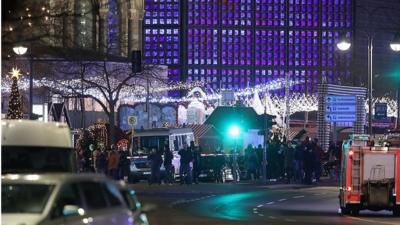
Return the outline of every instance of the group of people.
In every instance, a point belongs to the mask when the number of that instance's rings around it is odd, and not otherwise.
[[[329,175],[337,178],[339,174],[341,152],[339,147],[331,142],[328,152],[324,152],[318,142],[318,139],[312,139],[307,137],[302,141],[297,140],[291,141],[286,141],[285,138],[278,138],[278,136],[272,136],[268,144],[268,148],[266,156],[266,175],[268,179],[285,180],[288,182],[294,182],[310,184],[314,181],[319,182],[324,170]],[[263,148],[260,144],[256,149],[249,145],[245,150],[243,166],[245,170],[245,175],[248,179],[255,180],[259,179],[262,174]]]
[[[128,158],[129,152],[126,148],[122,147],[115,149],[113,144],[110,149],[107,150],[103,148],[97,148],[92,151],[84,151],[83,149],[79,149],[78,152],[79,172],[90,172],[101,173],[105,174],[111,178],[117,180],[122,179],[127,181],[129,173],[130,166],[130,162]]]
[[[164,183],[170,184],[174,183],[174,178],[173,176],[175,172],[172,162],[173,158],[173,153],[170,151],[168,143],[166,143],[163,149],[153,149],[148,157],[151,164],[151,176],[148,184],[152,184],[156,183],[161,184],[163,179]],[[178,153],[180,156],[180,166],[179,171],[180,183],[182,184],[186,183],[187,184],[198,183],[198,178],[200,171],[200,153],[198,147],[194,146],[194,142],[190,142],[190,146],[185,145]],[[161,178],[161,166],[164,165],[165,171],[165,176]]]

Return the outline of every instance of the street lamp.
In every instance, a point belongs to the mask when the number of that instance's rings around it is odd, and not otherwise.
[[[232,162],[233,162],[232,168],[233,182],[236,183],[238,179],[239,174],[237,174],[237,139],[240,135],[241,131],[240,132],[240,127],[236,125],[232,125],[229,129],[229,134],[234,140],[234,147],[233,158]]]
[[[390,44],[391,49],[396,52],[399,52],[400,50],[400,33],[397,33],[394,38],[392,42]]]
[[[368,39],[368,112],[369,116],[368,127],[368,134],[372,136],[372,104],[373,78],[373,35],[368,33],[367,35]],[[339,40],[337,44],[338,49],[342,51],[346,51],[351,48],[351,43],[347,40],[345,36],[344,35],[340,37],[339,36]],[[394,39],[390,44],[391,49],[394,51],[400,51],[400,39],[399,35],[396,35]]]
[[[31,54],[31,50],[30,48],[29,63],[30,67],[29,74],[29,119],[33,119],[33,73],[32,75],[33,69],[33,63]],[[28,49],[28,47],[26,47],[23,45],[17,45],[13,47],[13,49],[14,53],[20,56],[21,56],[27,53]]]
[[[337,44],[337,48],[342,51],[346,51],[350,49],[351,45],[351,43],[347,37],[344,34],[339,37],[339,40]]]

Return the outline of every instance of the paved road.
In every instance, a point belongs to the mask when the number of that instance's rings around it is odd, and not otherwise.
[[[188,186],[149,186],[142,184],[136,186],[143,203],[157,204],[158,208],[149,214],[149,219],[152,225],[181,225],[193,225],[208,224],[217,225],[240,224],[327,224],[331,225],[340,224],[385,225],[400,225],[400,218],[396,218],[388,211],[375,212],[367,211],[362,211],[358,217],[342,216],[338,215],[338,188],[333,186],[319,186],[285,185],[266,185],[268,186],[241,184],[204,184]]]

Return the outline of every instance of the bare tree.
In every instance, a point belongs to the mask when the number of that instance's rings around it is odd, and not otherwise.
[[[142,72],[138,73],[132,72],[131,64],[126,62],[113,62],[105,61],[89,61],[67,62],[61,64],[54,65],[55,74],[57,74],[57,78],[52,79],[53,86],[48,86],[52,92],[61,95],[65,98],[88,98],[92,99],[98,103],[108,118],[110,126],[109,135],[111,144],[115,144],[115,123],[117,106],[121,98],[137,95],[137,93],[146,92],[146,80],[154,84],[158,83],[161,85],[167,83],[166,77],[162,76],[166,73],[166,67],[149,65],[145,66]],[[60,79],[60,77],[68,78],[68,80],[64,79]]]

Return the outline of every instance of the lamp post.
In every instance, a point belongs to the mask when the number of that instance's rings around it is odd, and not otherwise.
[[[234,140],[234,149],[233,154],[232,167],[233,183],[236,183],[238,179],[239,174],[237,174],[237,140],[240,135],[240,127],[236,125],[232,125],[229,129],[229,134]]]
[[[30,47],[29,52],[29,119],[33,119],[33,73],[33,63],[31,51],[32,51]],[[21,56],[27,53],[28,49],[28,47],[21,45],[17,45],[13,47],[13,49],[14,53]]]
[[[372,101],[373,97],[372,93],[373,89],[373,36],[371,33],[367,33],[368,43],[368,115],[369,113],[368,122],[368,134],[372,136]],[[337,48],[341,51],[346,51],[350,49],[351,45],[350,41],[343,35],[339,38],[339,40],[337,44]],[[400,38],[396,34],[397,39],[395,38],[390,44],[391,49],[394,51],[400,51]]]
[[[398,84],[397,87],[397,119],[396,128],[399,129],[400,129],[400,72],[398,72],[398,76],[399,76],[397,79]],[[400,52],[400,33],[397,33],[394,38],[390,45],[391,49],[396,52]]]

